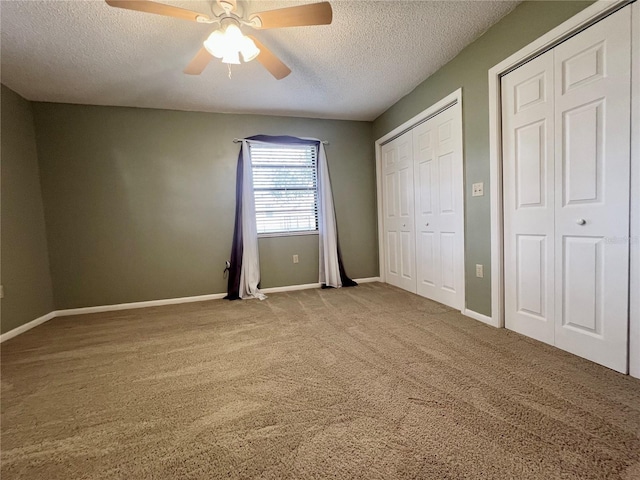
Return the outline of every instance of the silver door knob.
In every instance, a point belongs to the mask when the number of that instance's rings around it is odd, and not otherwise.
[[[406,224],[402,224],[403,227],[406,227]]]
[[[578,225],[584,225],[586,224],[586,220],[581,218],[582,219],[577,219],[576,222]]]
[[[428,227],[429,225],[429,223],[427,223],[424,225]]]

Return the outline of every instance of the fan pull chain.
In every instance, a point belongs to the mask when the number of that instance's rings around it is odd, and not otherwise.
[[[232,74],[230,64],[227,64],[228,68],[228,78],[230,79],[232,78]]]

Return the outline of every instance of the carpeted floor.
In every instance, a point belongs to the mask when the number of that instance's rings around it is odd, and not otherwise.
[[[55,319],[2,345],[1,421],[1,479],[210,479],[215,478],[334,479],[640,479],[640,382],[506,330],[493,329],[441,305],[380,283],[339,290],[311,290],[270,295],[267,301],[216,301]]]

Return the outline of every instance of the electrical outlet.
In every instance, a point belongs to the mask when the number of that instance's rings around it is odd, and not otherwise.
[[[483,265],[479,264],[476,264],[476,277],[481,278],[483,278]]]
[[[3,298],[4,298],[4,289],[3,285],[0,285],[0,299]]]
[[[481,181],[480,183],[476,183],[472,184],[472,196],[482,196],[484,195],[483,188],[483,184]]]
[[[298,254],[294,254],[293,257],[293,263],[295,264],[299,263],[299,258]]]

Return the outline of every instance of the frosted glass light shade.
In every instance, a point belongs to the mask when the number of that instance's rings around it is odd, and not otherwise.
[[[231,24],[226,27],[225,32],[225,37],[228,42],[231,43],[239,44],[244,36],[238,26],[233,24]]]
[[[222,59],[222,63],[233,64],[240,64],[239,53],[237,50],[228,49],[225,53],[224,57]]]
[[[216,30],[205,40],[204,45],[205,49],[212,55],[217,58],[223,58],[225,51],[225,38],[224,34],[220,30]]]
[[[241,51],[244,61],[248,62],[256,58],[260,53],[260,51],[255,44],[253,40],[248,37],[243,37],[240,51]]]

